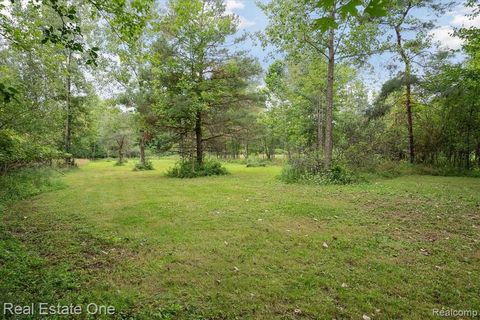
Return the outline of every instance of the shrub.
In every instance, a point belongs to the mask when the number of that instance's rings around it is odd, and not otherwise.
[[[150,161],[145,161],[145,164],[140,163],[136,163],[134,169],[132,170],[136,171],[149,170],[154,170],[153,163]]]
[[[123,166],[129,162],[125,159],[121,162],[117,159],[114,165],[115,166]]]
[[[480,177],[480,168],[474,168],[470,170],[465,169],[446,165],[445,166],[435,167],[423,165],[416,165],[414,169],[416,174],[426,175],[441,176],[463,176],[476,177]]]
[[[221,175],[225,175],[229,172],[222,166],[220,162],[213,160],[206,159],[200,167],[196,162],[188,161],[181,161],[167,171],[167,176],[171,177],[182,178],[190,178],[206,176]]]
[[[282,171],[280,178],[283,181],[289,183],[307,183],[323,185],[326,184],[338,184],[342,185],[349,184],[361,181],[361,179],[351,171],[337,164],[332,166],[329,170],[324,169],[323,164],[320,160],[320,158],[314,155],[306,155],[306,156],[292,160],[289,165],[285,166]]]
[[[23,168],[0,176],[0,211],[9,203],[23,199],[47,191],[58,189],[65,185],[57,179],[58,174],[51,169],[41,168]]]
[[[265,167],[266,165],[266,164],[265,160],[258,158],[260,157],[254,156],[250,156],[246,161],[246,167]]]
[[[379,162],[376,167],[371,169],[370,171],[381,176],[382,177],[388,178],[392,178],[397,177],[409,171],[409,163],[400,163],[397,161],[388,160],[384,160],[380,162]]]
[[[0,130],[0,167],[4,172],[34,164],[44,163],[48,163],[54,160],[67,156],[63,152],[59,151],[52,147],[39,144],[35,142],[32,138],[27,135],[18,133],[13,130],[8,129]]]
[[[463,176],[480,177],[480,171],[476,168],[469,170],[462,168],[454,167],[447,164],[439,166],[435,166],[420,164],[412,164],[407,161],[402,161],[382,160],[371,172],[382,177],[393,178],[403,175],[421,175],[444,176]]]

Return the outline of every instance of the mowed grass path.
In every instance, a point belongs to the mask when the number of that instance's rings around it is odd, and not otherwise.
[[[167,319],[361,319],[364,314],[374,319],[435,319],[431,309],[480,309],[480,180],[472,178],[410,176],[353,186],[320,186],[290,185],[277,181],[280,167],[250,168],[239,165],[226,165],[232,174],[228,176],[191,179],[172,179],[164,176],[165,169],[174,164],[172,160],[156,160],[154,164],[156,171],[132,172],[133,162],[121,168],[105,161],[91,162],[65,175],[66,188],[37,196],[14,205],[3,217],[7,227],[30,253],[16,276],[19,282],[8,286],[19,302],[84,303],[111,304],[116,306],[116,318]]]

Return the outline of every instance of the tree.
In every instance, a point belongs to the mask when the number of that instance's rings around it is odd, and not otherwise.
[[[405,109],[407,117],[409,152],[410,162],[415,162],[415,148],[413,127],[412,102],[412,82],[413,64],[415,60],[425,56],[429,52],[425,51],[431,46],[431,37],[428,32],[435,26],[432,21],[426,22],[411,13],[416,9],[426,8],[431,10],[430,13],[442,13],[450,4],[442,4],[437,1],[431,0],[404,0],[394,2],[389,9],[387,15],[382,23],[391,27],[394,31],[394,35],[393,39],[394,43],[391,47],[393,52],[397,53],[403,65],[404,69],[403,73],[404,77],[405,93]]]
[[[277,60],[270,67],[265,78],[267,89],[270,116],[275,118],[271,124],[279,128],[275,130],[290,158],[293,152],[316,151],[317,156],[321,153],[324,145],[325,130],[324,121],[324,99],[321,94],[325,91],[325,81],[324,76],[326,67],[323,61],[317,55],[307,54],[302,54],[301,59],[287,59],[283,61]]]
[[[351,14],[343,9],[348,1],[326,1],[322,2],[312,1],[275,0],[260,6],[270,20],[263,37],[264,43],[270,42],[286,53],[294,55],[303,51],[313,51],[326,61],[327,65],[325,97],[325,127],[324,164],[326,168],[330,168],[333,148],[333,120],[334,98],[335,68],[336,64],[347,59],[361,62],[371,53],[375,37],[376,25],[371,23],[358,24],[358,20],[352,18]]]
[[[117,105],[110,105],[103,111],[101,122],[100,133],[103,144],[105,144],[107,148],[116,152],[118,157],[117,162],[118,165],[123,165],[125,161],[124,158],[126,153],[132,145],[136,136],[134,128],[134,121],[133,114],[129,112],[121,110]],[[114,104],[114,101],[110,102]]]
[[[255,76],[261,71],[257,61],[247,56],[242,52],[229,51],[228,39],[234,35],[238,21],[236,17],[225,13],[225,7],[222,1],[216,0],[201,1],[197,0],[171,0],[167,12],[159,26],[163,36],[157,40],[154,50],[153,67],[157,94],[162,97],[157,112],[163,127],[172,131],[176,134],[182,150],[188,149],[191,134],[193,134],[193,146],[196,166],[202,166],[206,142],[223,136],[231,130],[234,110],[244,108],[256,99],[251,83]]]
[[[88,34],[92,25],[106,22],[119,38],[135,38],[144,27],[152,2],[148,0],[137,0],[125,2],[87,0],[70,2],[59,0],[10,2],[0,4],[0,39],[2,55],[2,68],[8,69],[6,74],[0,76],[0,126],[11,133],[2,136],[11,138],[16,137],[25,142],[25,149],[29,143],[45,149],[62,150],[66,164],[71,165],[76,152],[83,149],[74,144],[79,143],[78,136],[87,126],[82,121],[88,119],[90,98],[95,96],[86,83],[84,76],[87,65],[93,66],[97,65],[99,48],[89,38]],[[22,159],[21,163],[29,163],[39,158],[32,155],[30,160]],[[47,154],[39,149],[38,153]]]

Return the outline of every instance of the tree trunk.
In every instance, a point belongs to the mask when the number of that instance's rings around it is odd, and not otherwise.
[[[271,159],[270,150],[268,146],[267,140],[265,138],[264,143],[264,148],[265,154],[268,160],[270,160]]]
[[[412,113],[411,104],[411,92],[410,75],[408,71],[408,76],[406,72],[406,82],[407,80],[406,89],[406,99],[405,103],[407,115],[408,134],[409,146],[409,150],[410,162],[414,164],[415,158],[414,142],[413,125]]]
[[[318,100],[317,111],[317,149],[319,152],[321,151],[323,146],[324,146],[323,135],[323,127],[322,110],[321,106],[320,99]]]
[[[403,48],[402,39],[399,26],[396,26],[395,29],[397,40],[397,47],[400,55],[405,65],[405,79],[406,97],[405,104],[407,116],[408,137],[409,145],[409,154],[410,162],[414,163],[415,159],[414,140],[413,125],[413,121],[411,103],[411,67],[410,60],[406,54]]]
[[[145,151],[145,137],[144,132],[141,132],[140,141],[139,140],[140,156],[140,163],[143,168],[146,164]]]
[[[203,151],[202,130],[202,121],[201,112],[197,110],[196,117],[195,127],[196,145],[196,162],[199,167],[203,164]]]
[[[470,170],[471,166],[470,160],[471,150],[470,144],[471,126],[472,122],[474,105],[472,104],[469,111],[469,119],[467,127],[467,132],[466,143],[467,147],[466,154],[466,169],[469,170]]]
[[[121,137],[120,139],[117,139],[118,149],[118,162],[119,164],[123,164],[124,160],[124,143],[125,137]]]
[[[328,67],[327,74],[326,97],[325,124],[325,135],[324,158],[324,164],[326,169],[329,169],[331,164],[333,147],[333,100],[334,78],[335,56],[335,49],[334,44],[335,32],[333,28],[329,31],[328,48]],[[335,20],[335,11],[332,11],[331,17]]]
[[[476,156],[477,164],[480,168],[480,141],[477,145]]]
[[[73,53],[69,52],[67,58],[67,64],[66,99],[66,119],[65,123],[64,142],[64,152],[70,155],[71,149],[71,124],[72,120],[71,107],[71,79],[70,70],[71,64],[72,54]],[[65,156],[65,166],[72,166],[72,159],[71,155]]]
[[[123,154],[123,150],[119,149],[119,158],[118,162],[119,164],[123,164],[123,159],[124,155]]]

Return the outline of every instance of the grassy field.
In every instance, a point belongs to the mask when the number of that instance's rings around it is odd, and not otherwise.
[[[66,187],[16,203],[3,212],[3,223],[0,298],[5,301],[13,300],[17,304],[36,302],[85,304],[91,302],[115,306],[117,319],[361,319],[365,315],[373,319],[435,319],[431,309],[480,309],[480,179],[451,177],[409,176],[351,186],[313,186],[284,184],[276,179],[281,167],[249,168],[235,164],[226,165],[232,175],[184,180],[164,177],[165,169],[173,165],[173,160],[156,160],[154,164],[156,171],[132,172],[133,162],[123,167],[115,167],[113,162],[90,162],[62,177]]]

